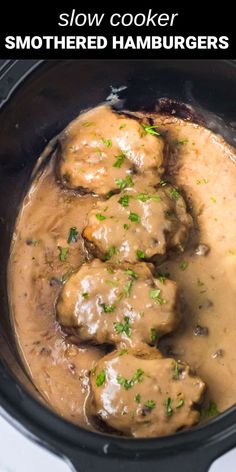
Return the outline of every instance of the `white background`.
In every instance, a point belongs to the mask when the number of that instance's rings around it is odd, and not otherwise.
[[[55,456],[39,446],[35,444],[16,430],[1,417],[0,418],[0,472],[71,472],[70,466],[61,459]],[[236,448],[232,451],[216,461],[211,468],[209,472],[236,472]],[[97,468],[94,472],[100,472]]]

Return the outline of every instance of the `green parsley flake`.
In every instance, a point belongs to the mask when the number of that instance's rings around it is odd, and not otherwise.
[[[130,212],[128,219],[132,222],[138,223],[139,221],[140,223],[140,216],[137,214],[133,212]]]
[[[164,402],[165,409],[166,413],[167,416],[171,416],[173,413],[173,401],[169,396]]]
[[[137,195],[137,199],[142,202],[148,202],[146,201],[150,200],[150,195],[144,193],[140,193]]]
[[[152,125],[154,126],[142,124],[141,125],[145,132],[145,134],[156,135],[156,136],[160,136],[160,133],[156,131],[157,127],[158,126]]]
[[[124,207],[128,207],[130,198],[130,196],[126,195],[123,196],[122,195],[118,201],[118,203],[122,205]]]
[[[110,139],[102,139],[103,144],[108,148],[112,146],[112,140]]]
[[[143,370],[139,368],[130,380],[126,379],[122,376],[118,375],[117,378],[117,382],[125,388],[125,390],[129,390],[131,388],[137,383],[138,383],[142,382],[143,378],[144,372]]]
[[[111,198],[114,194],[114,191],[112,190],[108,192],[105,197],[107,199]]]
[[[119,356],[119,357],[124,355],[128,353],[128,350],[127,349],[123,349],[121,350],[120,350],[118,354]]]
[[[126,123],[122,124],[119,126],[119,128],[120,130],[126,127]]]
[[[174,188],[172,188],[168,190],[170,196],[172,200],[178,200],[180,196],[179,192]]]
[[[166,187],[167,183],[165,180],[161,179],[160,181],[160,185],[164,187],[165,185]]]
[[[177,404],[176,407],[176,409],[182,408],[183,407],[185,403],[184,399],[180,399]]]
[[[161,295],[161,290],[159,289],[154,289],[149,292],[149,294],[150,298],[156,302],[157,304],[162,305],[166,303],[166,300],[163,299]]]
[[[126,270],[125,268],[125,273],[135,279],[138,279],[138,274],[133,270],[129,268],[127,268]]]
[[[117,156],[116,155],[116,160],[114,164],[113,163],[113,167],[117,168],[121,168],[121,167],[123,164],[126,157],[124,153],[121,154]]]
[[[174,380],[178,380],[180,375],[180,369],[179,365],[177,361],[175,361],[173,369],[173,373],[172,377]]]
[[[143,193],[141,193],[137,195],[137,200],[138,200],[144,203],[148,201],[148,200],[152,200],[160,202],[161,201],[161,197],[158,195],[151,195]]]
[[[102,307],[104,312],[107,313],[115,312],[114,311],[116,307],[115,304],[107,305],[109,304],[102,303],[100,306]]]
[[[97,375],[96,380],[96,385],[97,387],[102,386],[106,379],[106,374],[104,370],[103,370]]]
[[[58,246],[59,254],[59,259],[61,262],[65,262],[66,261],[69,250],[69,248],[65,247]]]
[[[209,402],[208,408],[202,408],[201,413],[202,416],[205,417],[211,417],[217,415],[219,413],[218,408],[216,404],[216,403],[211,400]]]
[[[126,176],[125,179],[115,179],[115,182],[118,187],[122,190],[123,190],[127,187],[132,187],[134,184],[131,176]]]
[[[152,410],[154,409],[156,405],[155,401],[151,400],[147,400],[144,404],[145,407],[151,410]]]
[[[105,216],[100,213],[96,213],[96,217],[99,221],[103,221],[106,220],[106,216]]]
[[[105,260],[107,260],[111,259],[112,256],[116,254],[117,254],[118,250],[115,246],[111,246],[107,253],[105,255]]]
[[[124,289],[126,297],[128,297],[130,294],[131,289],[133,284],[133,282],[134,281],[130,280],[125,284]]]
[[[76,227],[71,227],[69,231],[67,242],[68,244],[75,243],[77,242],[78,238],[78,231]]]
[[[62,275],[61,280],[61,282],[64,283],[68,280],[74,271],[74,269],[75,268],[71,267]]]
[[[165,284],[166,278],[167,280],[167,275],[163,274],[160,272],[159,271],[156,275],[157,279],[163,284]]]
[[[144,251],[143,251],[139,249],[136,251],[136,255],[138,259],[144,259],[146,257]]]
[[[130,225],[129,225],[125,223],[124,225],[123,223],[123,227],[126,231],[127,230],[130,228]]]
[[[140,394],[136,394],[135,397],[135,402],[139,404],[141,403],[141,395]]]
[[[184,271],[188,268],[188,264],[189,265],[187,261],[183,261],[179,264],[179,268],[183,271]]]
[[[127,316],[125,316],[124,319],[124,323],[119,322],[115,322],[114,324],[114,328],[117,334],[125,333],[129,338],[131,335],[130,318]]]
[[[82,296],[84,299],[88,299],[89,295],[89,293],[88,292],[84,292],[83,294],[82,292]]]
[[[150,333],[151,342],[156,343],[158,339],[159,335],[158,337],[158,332],[155,328],[151,328],[151,335]]]

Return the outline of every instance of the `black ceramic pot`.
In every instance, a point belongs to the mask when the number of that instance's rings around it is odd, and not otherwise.
[[[97,471],[110,472],[126,471],[133,472],[151,471],[166,472],[178,471],[185,472],[206,472],[213,460],[236,444],[236,409],[232,408],[207,424],[172,436],[154,439],[128,439],[109,436],[86,431],[59,418],[40,402],[18,358],[9,318],[6,276],[10,242],[18,209],[29,184],[30,176],[37,158],[49,140],[58,133],[83,109],[94,106],[105,100],[113,87],[128,86],[120,94],[127,109],[153,108],[160,97],[168,97],[191,104],[209,127],[222,133],[228,141],[233,142],[236,135],[236,64],[232,61],[98,61],[1,61],[0,66],[0,263],[0,401],[1,411],[18,427],[33,438],[69,460],[75,470],[83,472]]]

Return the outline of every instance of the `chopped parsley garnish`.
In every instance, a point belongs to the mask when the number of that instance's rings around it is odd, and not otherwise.
[[[150,196],[149,195],[144,193],[141,193],[137,195],[137,198],[139,201],[146,202],[150,199]]]
[[[140,394],[136,394],[135,397],[136,404],[137,402],[138,404],[141,403],[141,395]]]
[[[179,264],[179,268],[183,271],[184,271],[188,268],[188,264],[189,265],[187,261],[183,261]]]
[[[162,274],[161,272],[157,272],[156,275],[157,279],[163,284],[165,284],[165,282],[167,278],[167,274]]]
[[[163,179],[160,180],[160,185],[162,186],[166,186],[167,184],[167,182]]]
[[[128,219],[132,222],[138,223],[139,221],[140,223],[140,216],[137,214],[133,212],[130,212]]]
[[[74,271],[74,269],[75,268],[71,267],[62,275],[61,280],[61,282],[64,283],[67,281]]]
[[[125,273],[135,279],[138,279],[138,274],[133,270],[129,268],[127,269],[125,269]]]
[[[100,221],[104,221],[106,218],[106,216],[105,216],[100,213],[96,213],[96,218]]]
[[[117,254],[118,250],[115,246],[111,246],[105,255],[105,260],[109,260],[113,255]]]
[[[169,396],[164,402],[165,409],[167,416],[171,416],[173,413],[173,401]]]
[[[97,375],[96,380],[96,386],[98,387],[102,385],[103,385],[104,381],[105,383],[106,378],[106,374],[104,370],[103,370]]]
[[[65,262],[66,261],[69,250],[69,248],[65,247],[58,246],[59,254],[59,259],[61,262]]]
[[[123,226],[124,229],[127,230],[130,228],[130,225],[129,225],[125,223]]]
[[[169,194],[172,200],[178,200],[180,196],[179,192],[174,188],[170,188],[172,189],[169,189]]]
[[[127,316],[125,316],[124,319],[124,323],[119,322],[115,322],[114,324],[114,328],[117,334],[125,333],[129,338],[131,335],[130,318]]]
[[[139,383],[142,382],[143,378],[144,372],[143,370],[139,368],[130,380],[127,379],[122,376],[118,375],[117,378],[117,382],[125,388],[125,390],[128,390],[133,387],[135,383]]]
[[[123,197],[122,195],[118,201],[118,203],[122,205],[123,207],[127,207],[129,205],[129,201],[130,197],[128,195],[124,195]]]
[[[112,146],[112,140],[110,139],[102,139],[103,144],[108,148]]]
[[[113,167],[117,168],[121,168],[122,164],[123,164],[126,157],[124,153],[121,154],[117,156],[116,155],[116,160],[114,164],[113,163]]]
[[[84,292],[83,294],[82,292],[82,296],[84,299],[88,299],[89,295],[89,293],[88,292]]]
[[[160,133],[156,131],[157,127],[158,126],[152,125],[154,126],[142,124],[141,125],[147,135],[148,134],[153,135],[160,136]]]
[[[144,251],[138,249],[136,252],[136,255],[138,259],[144,259],[146,257]]]
[[[211,400],[209,402],[208,408],[202,408],[201,413],[201,415],[205,417],[210,416],[214,416],[218,414],[219,413],[218,408],[216,404],[216,403]]]
[[[125,179],[115,179],[115,182],[118,187],[122,190],[123,190],[127,187],[132,187],[134,184],[131,176],[126,176]]]
[[[69,244],[77,242],[78,238],[78,231],[76,227],[71,227],[69,231],[68,238],[67,240],[68,244]]]
[[[188,139],[181,139],[183,140],[178,140],[174,141],[174,144],[179,145],[183,145],[188,143]]]
[[[118,355],[121,356],[122,356],[128,353],[128,350],[127,349],[123,349],[119,351]]]
[[[124,288],[125,294],[127,297],[131,294],[130,293],[133,283],[133,281],[131,280],[129,280],[125,285]]]
[[[137,199],[140,201],[144,202],[144,203],[148,201],[148,200],[152,200],[160,202],[161,201],[161,197],[158,195],[151,195],[143,193],[141,193],[137,195]]]
[[[152,300],[154,300],[157,304],[162,305],[166,303],[166,301],[162,298],[161,294],[161,290],[159,289],[152,289],[151,291],[150,289],[149,295]]]
[[[152,410],[154,409],[156,405],[155,401],[151,400],[147,400],[144,404],[145,407],[151,410]]]
[[[119,129],[122,129],[126,127],[126,123],[122,124],[119,126]]]
[[[155,201],[160,202],[161,201],[161,197],[158,195],[151,195],[150,198]]]
[[[155,343],[157,342],[159,335],[158,337],[158,332],[155,328],[151,328],[151,332],[150,337],[152,342]]]
[[[112,197],[114,195],[114,191],[112,190],[111,190],[108,192],[107,193],[105,196],[106,199],[108,199]]]
[[[114,272],[114,270],[109,266],[107,266],[106,269],[108,273],[113,274]]]
[[[178,362],[176,361],[173,368],[173,373],[172,377],[174,380],[178,380],[180,375],[180,368]]]
[[[176,409],[182,408],[184,405],[185,404],[184,399],[180,399],[177,404],[176,407]]]
[[[109,313],[114,312],[114,311],[116,307],[116,305],[114,304],[110,304],[110,305],[103,303],[99,305],[104,309],[102,310],[106,313]]]

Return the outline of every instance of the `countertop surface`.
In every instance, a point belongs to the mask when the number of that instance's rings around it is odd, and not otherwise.
[[[0,472],[70,472],[71,470],[70,466],[63,460],[31,441],[18,431],[4,419],[0,415]],[[236,448],[216,461],[211,467],[210,472],[236,472]]]

